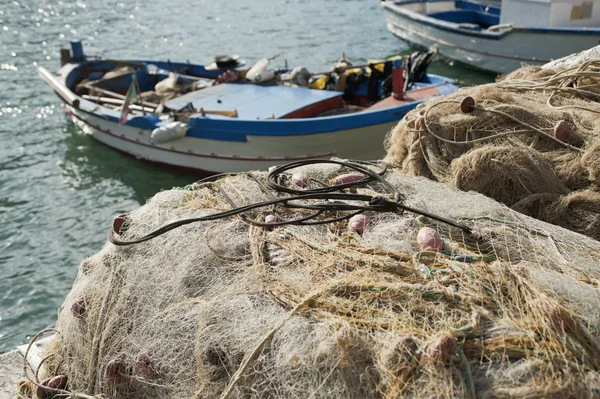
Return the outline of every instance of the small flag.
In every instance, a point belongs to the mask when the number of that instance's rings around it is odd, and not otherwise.
[[[157,108],[156,108],[154,112],[155,114],[160,116],[164,111],[165,107],[165,99],[161,99],[160,103]]]
[[[127,116],[129,112],[129,107],[131,103],[137,102],[137,94],[134,81],[132,80],[129,88],[126,94],[120,113],[119,124],[127,123]]]
[[[183,107],[176,111],[182,113],[191,113],[195,111],[193,104],[190,102],[189,102]]]

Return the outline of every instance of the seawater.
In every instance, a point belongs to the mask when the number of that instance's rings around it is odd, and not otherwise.
[[[116,58],[155,58],[207,63],[217,54],[238,54],[249,64],[261,58],[281,54],[273,63],[281,67],[286,59],[290,66],[302,65],[313,71],[326,70],[343,53],[355,63],[411,51],[409,47],[387,31],[382,10],[376,0],[256,0],[252,1],[232,0],[225,2],[210,0],[182,1],[83,1],[5,0],[0,3],[0,353],[10,350],[55,322],[58,309],[69,291],[77,272],[78,263],[105,245],[107,232],[115,215],[139,207],[158,191],[191,183],[195,178],[163,171],[121,154],[83,135],[60,111],[60,101],[35,73],[38,65],[54,71],[59,67],[59,50],[73,40],[82,40],[86,55]],[[438,61],[429,71],[474,84],[491,81],[494,77]]]

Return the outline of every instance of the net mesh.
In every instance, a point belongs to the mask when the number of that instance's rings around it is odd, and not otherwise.
[[[388,136],[386,141],[387,161],[397,166],[405,173],[444,182],[465,191],[476,191],[499,201],[522,213],[587,235],[596,239],[600,239],[600,137],[597,133],[600,128],[600,106],[597,101],[600,97],[600,60],[589,60],[567,68],[543,69],[536,67],[524,67],[492,84],[462,89],[451,95],[431,100],[409,113]]]
[[[600,243],[588,237],[524,216],[481,194],[462,192],[442,184],[392,171],[383,176],[404,195],[406,204],[466,224],[472,233],[409,212],[365,213],[369,223],[362,235],[348,228],[348,222],[309,226],[256,227],[247,225],[239,217],[185,225],[143,243],[129,246],[106,244],[102,251],[81,262],[78,277],[59,314],[55,344],[47,350],[47,371],[69,375],[68,391],[118,398],[174,397],[325,398],[465,397],[474,398],[597,397],[600,393],[600,294]],[[251,179],[246,175],[222,178],[215,183],[161,192],[142,207],[130,213],[123,239],[134,239],[173,221],[215,213],[232,207],[222,192],[239,205],[264,201],[276,194],[265,190],[266,173],[256,172]],[[341,166],[319,164],[301,168],[315,182],[325,182],[345,172]],[[442,251],[422,250],[416,238],[423,226],[437,229],[443,241]],[[360,193],[378,193],[381,188],[376,183],[354,189]],[[250,214],[259,220],[274,209],[257,209]],[[292,218],[291,210],[277,208],[280,219]]]

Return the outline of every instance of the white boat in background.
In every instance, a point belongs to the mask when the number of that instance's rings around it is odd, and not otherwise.
[[[592,48],[600,43],[600,0],[590,1],[560,0],[503,0],[501,6],[466,0],[447,1],[443,0],[399,0],[401,1],[382,1],[388,28],[395,35],[419,47],[437,47],[443,56],[484,70],[500,73],[509,73],[524,64],[541,65],[558,58]]]

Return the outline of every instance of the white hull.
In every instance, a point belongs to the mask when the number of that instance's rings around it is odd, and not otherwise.
[[[398,122],[393,122],[353,129],[322,134],[289,136],[248,136],[247,142],[236,142],[186,137],[164,144],[154,144],[150,142],[151,131],[137,129],[130,126],[120,125],[89,113],[84,112],[65,104],[65,110],[78,127],[99,141],[122,152],[150,162],[207,172],[238,172],[250,170],[265,170],[276,164],[281,164],[303,159],[313,159],[337,157],[351,159],[366,160],[381,159],[385,153],[383,144],[386,133]]]
[[[555,59],[594,47],[600,42],[600,34],[580,34],[566,33],[559,30],[541,29],[509,28],[495,32],[482,31],[481,33],[465,29],[453,29],[448,26],[441,28],[432,23],[434,19],[418,13],[423,3],[410,4],[399,6],[393,4],[383,3],[388,29],[398,37],[422,47],[437,47],[444,56],[484,70],[501,73],[510,73],[524,64],[541,65]],[[440,8],[444,3],[437,3]]]

